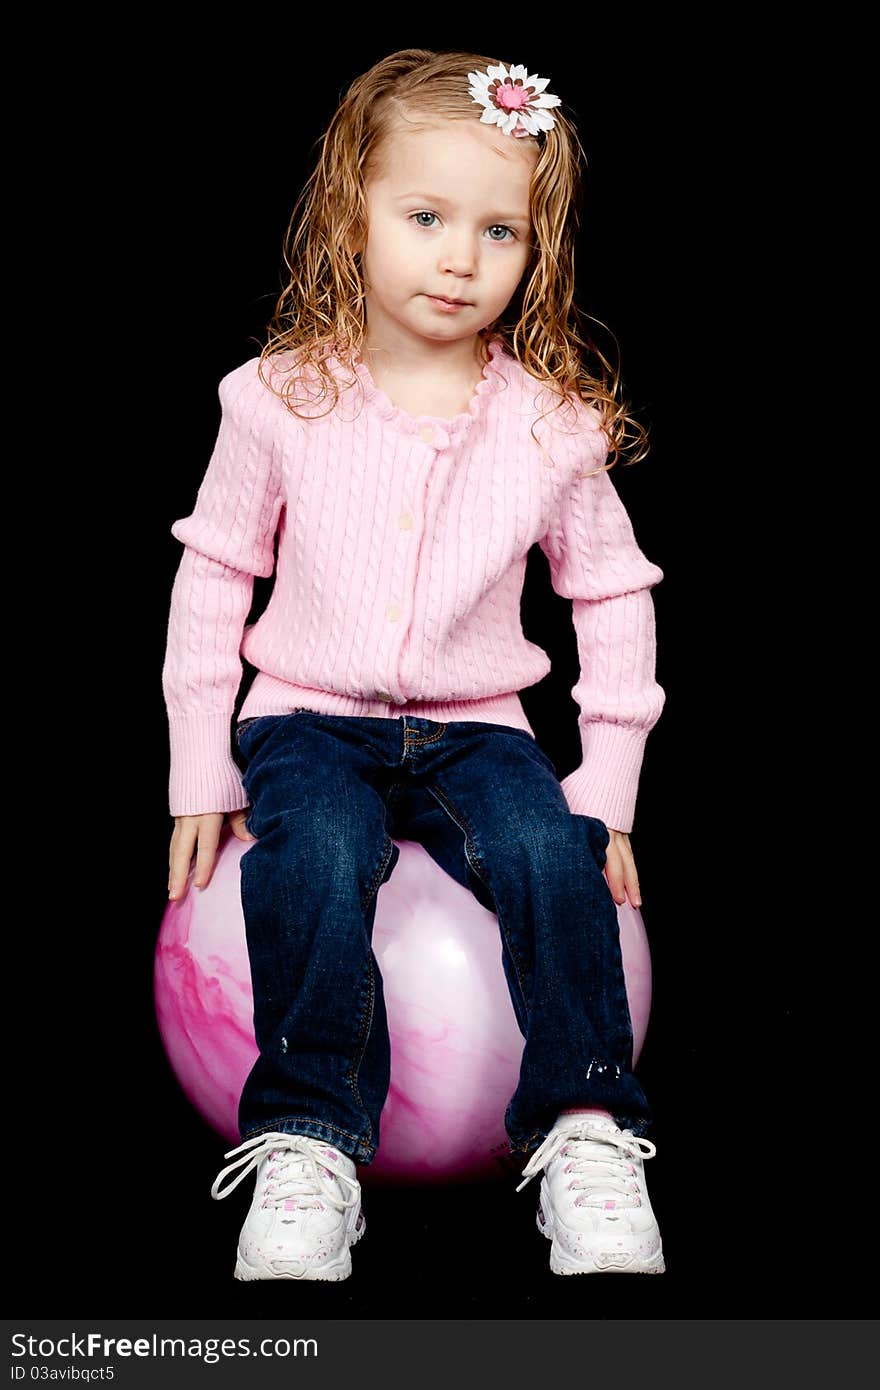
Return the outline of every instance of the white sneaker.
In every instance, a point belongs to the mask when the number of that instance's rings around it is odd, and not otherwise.
[[[653,1157],[657,1149],[650,1141],[619,1129],[613,1120],[603,1116],[561,1116],[540,1146],[529,1156],[518,1191],[543,1169],[537,1216],[538,1229],[551,1240],[550,1269],[560,1275],[587,1273],[663,1273],[665,1266],[659,1229],[646,1190],[642,1159]]]
[[[273,1132],[254,1136],[223,1156],[243,1155],[220,1172],[211,1187],[211,1196],[218,1200],[228,1195],[253,1167],[257,1169],[254,1197],[239,1237],[235,1277],[240,1280],[283,1279],[342,1280],[351,1274],[350,1248],[364,1234],[365,1225],[354,1161],[329,1143],[304,1135]],[[220,1184],[225,1175],[244,1165],[237,1178],[221,1192]]]

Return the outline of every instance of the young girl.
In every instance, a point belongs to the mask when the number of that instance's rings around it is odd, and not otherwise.
[[[350,1248],[365,1231],[355,1164],[373,1161],[391,1071],[381,976],[370,944],[377,895],[400,855],[394,839],[414,839],[498,917],[504,970],[524,1044],[519,1082],[504,1115],[512,1151],[529,1155],[520,1187],[542,1172],[537,1218],[555,1273],[662,1272],[665,1261],[642,1170],[652,1112],[632,1068],[632,1038],[614,904],[641,901],[629,838],[645,741],[666,697],[656,681],[652,588],[664,575],[638,549],[629,519],[607,474],[636,424],[616,398],[617,381],[588,373],[572,307],[579,140],[544,79],[469,52],[400,51],[354,81],[328,127],[286,255],[291,278],[278,303],[266,348],[220,381],[220,432],[192,513],[170,528],[185,547],[173,588],[163,682],[170,726],[170,898],[182,896],[194,851],[196,888],[209,880],[224,817],[250,847],[239,863],[259,1056],[243,1088],[238,1117],[242,1143],[211,1189],[219,1199],[255,1169],[255,1193],[238,1242],[237,1279],[343,1279],[351,1272]],[[517,692],[545,677],[551,662],[520,630],[520,600],[528,552],[536,542],[547,556],[554,590],[571,600],[582,672],[575,688],[584,760],[561,784],[526,720]],[[234,729],[244,773],[230,749],[230,726],[242,673],[241,653],[257,670]],[[266,612],[246,628],[255,577],[276,575]]]

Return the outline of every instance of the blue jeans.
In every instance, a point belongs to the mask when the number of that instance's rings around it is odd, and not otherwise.
[[[331,1142],[361,1164],[374,1160],[390,1077],[390,1046],[381,975],[371,944],[378,890],[389,878],[400,855],[394,839],[418,841],[440,866],[498,917],[505,977],[524,1044],[519,1079],[503,1118],[513,1152],[529,1153],[545,1138],[560,1108],[575,1104],[599,1105],[636,1134],[644,1134],[653,1116],[632,1068],[632,1033],[623,972],[616,905],[603,874],[609,832],[603,821],[570,812],[552,763],[528,732],[504,725],[472,721],[437,722],[419,717],[335,716],[299,709],[289,714],[251,717],[237,723],[236,742],[245,764],[243,782],[251,803],[245,825],[257,839],[240,858],[242,904],[254,993],[254,1029],[259,1055],[242,1089],[238,1118],[242,1140],[267,1131],[296,1132]]]

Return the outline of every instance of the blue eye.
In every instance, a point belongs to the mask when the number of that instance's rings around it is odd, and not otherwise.
[[[509,233],[509,237],[500,239],[490,238],[491,240],[495,240],[497,244],[503,244],[503,241],[509,240],[516,240],[516,233],[510,228],[502,224],[493,224],[492,230],[500,230]],[[437,214],[427,211],[422,211],[411,215],[409,220],[422,217],[431,218],[435,218]],[[424,223],[416,224],[427,229],[428,224]]]

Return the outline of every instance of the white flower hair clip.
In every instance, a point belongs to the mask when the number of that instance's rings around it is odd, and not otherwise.
[[[546,109],[561,104],[561,98],[544,91],[550,79],[528,74],[527,67],[513,64],[509,70],[503,65],[496,65],[485,70],[468,74],[469,90],[473,100],[484,107],[480,120],[484,123],[497,124],[503,132],[521,138],[555,127],[555,119]]]

